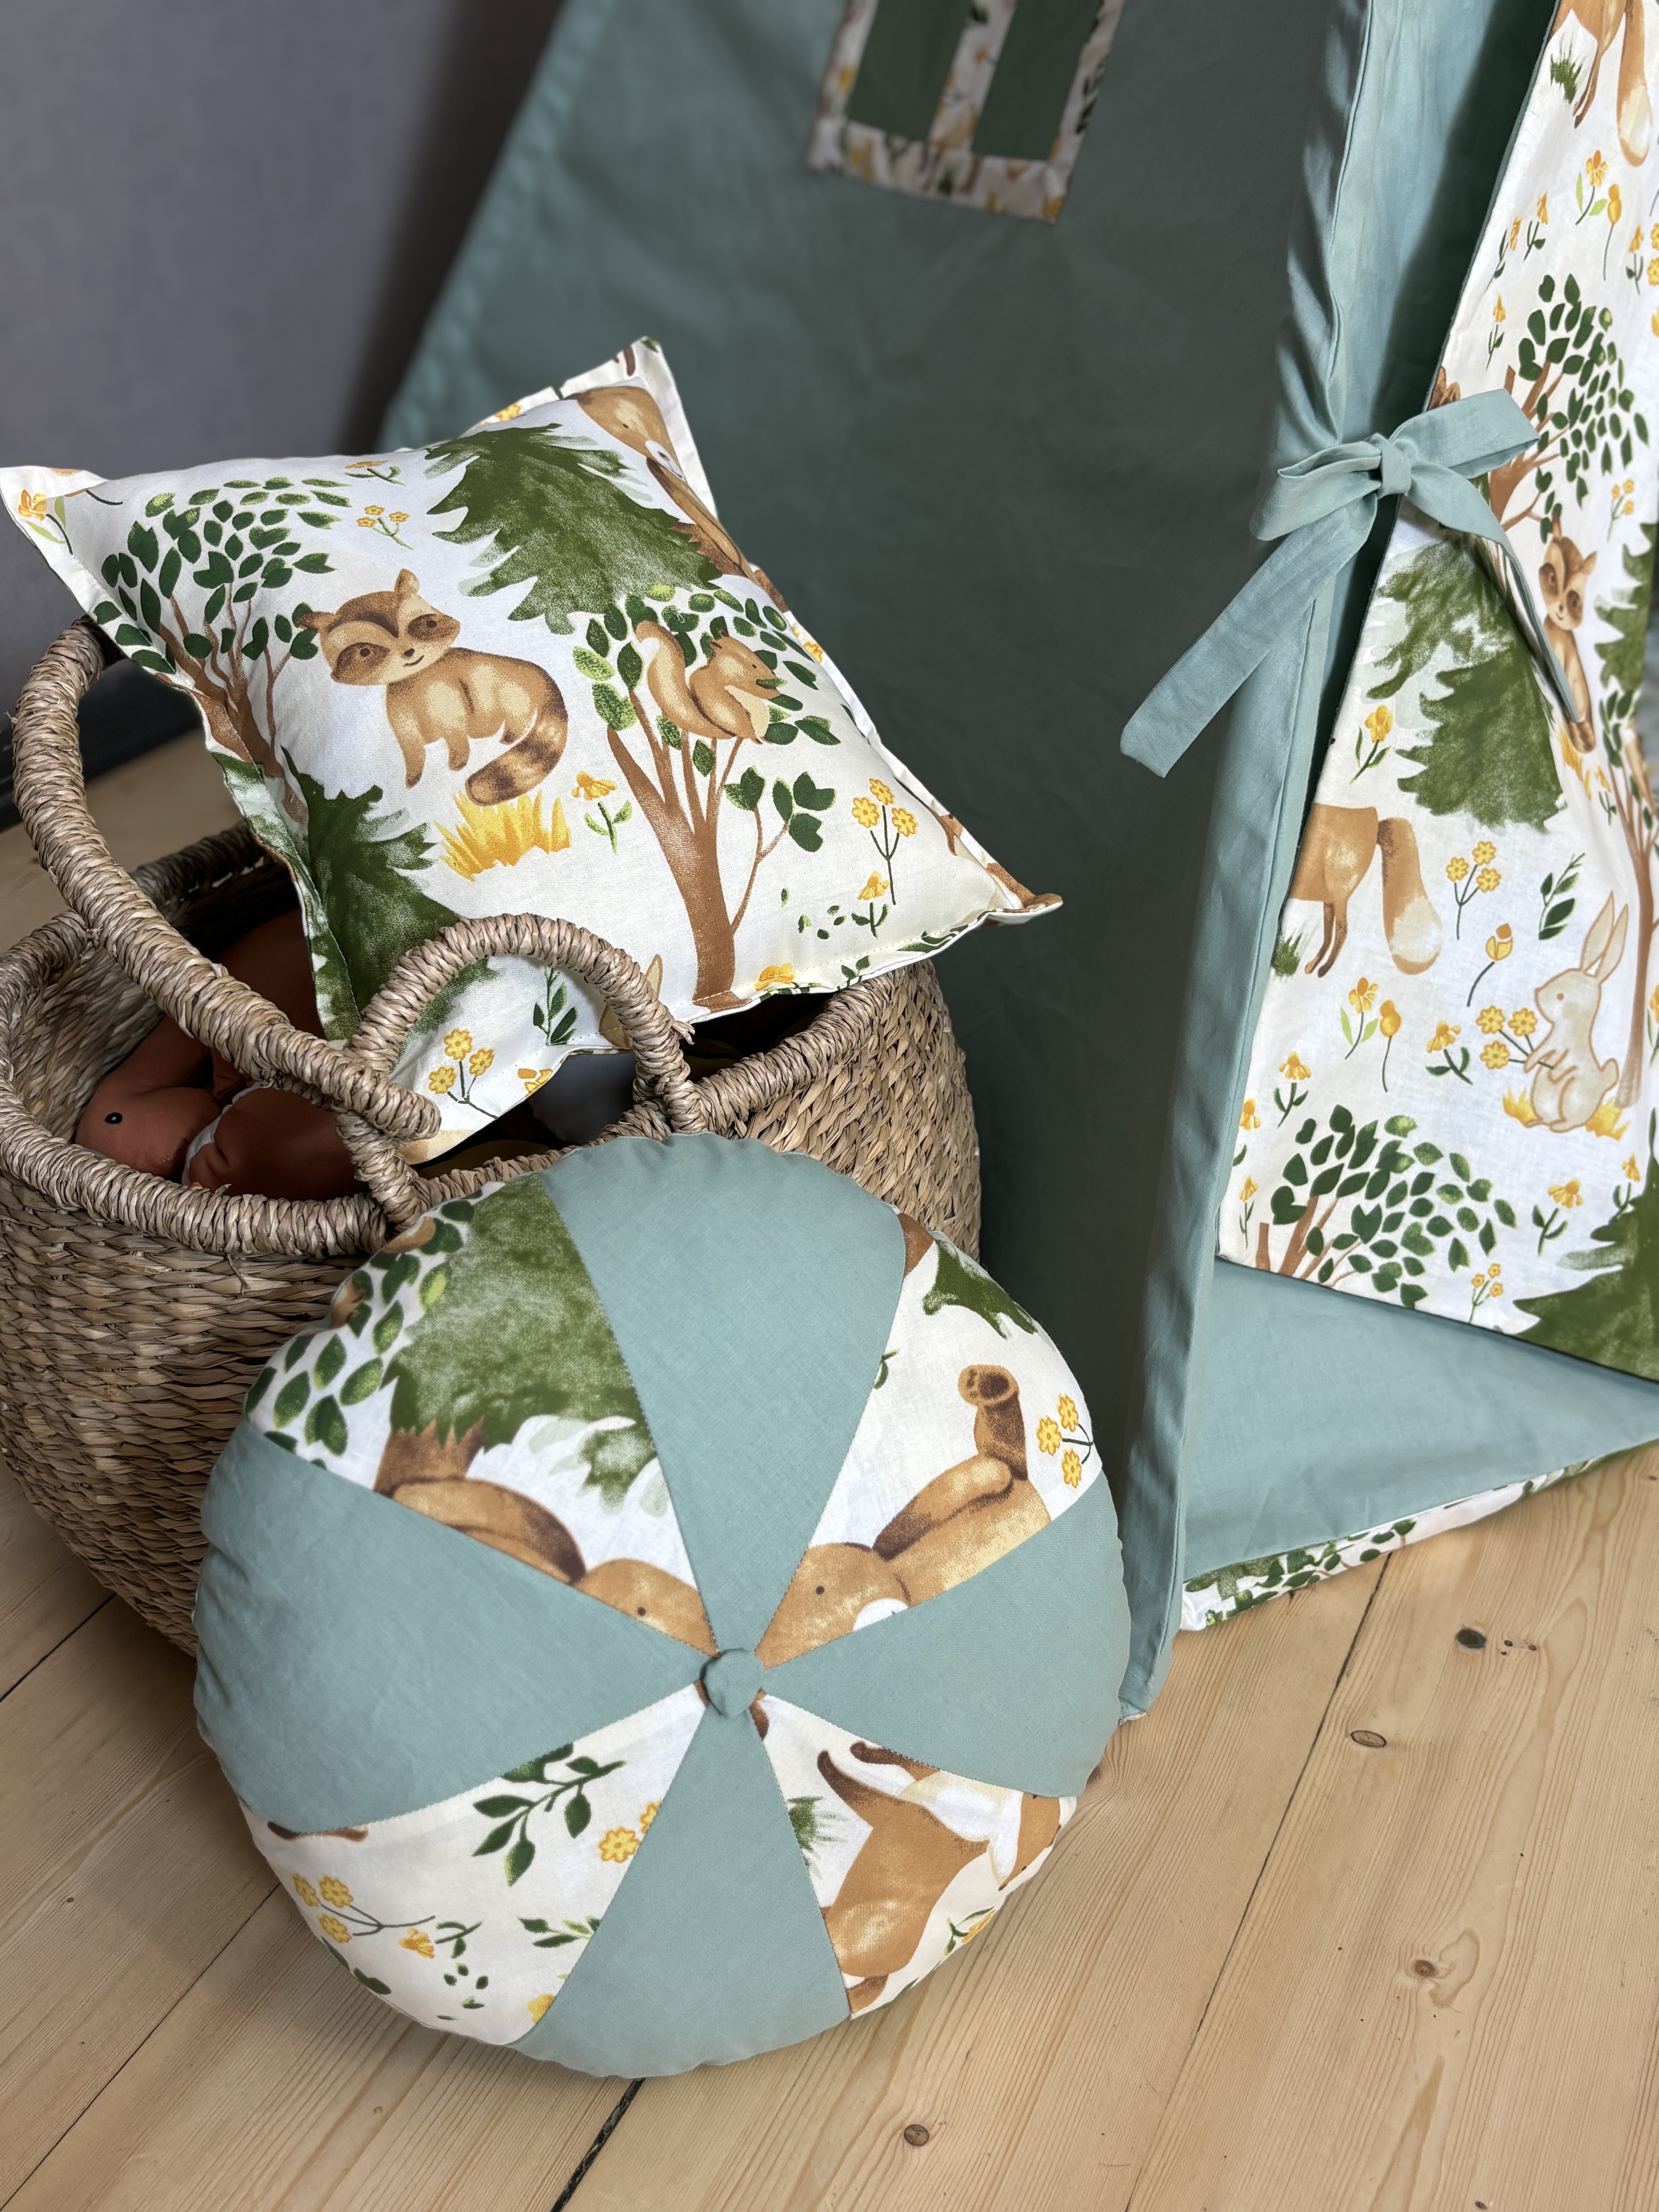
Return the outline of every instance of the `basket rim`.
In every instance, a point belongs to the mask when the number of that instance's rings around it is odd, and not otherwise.
[[[88,1215],[106,1226],[227,1258],[271,1255],[302,1260],[348,1259],[377,1249],[391,1232],[381,1208],[367,1194],[326,1200],[289,1200],[191,1188],[107,1159],[48,1131],[16,1089],[12,1045],[16,1025],[34,1012],[41,994],[79,963],[108,958],[80,915],[67,912],[44,923],[0,954],[0,1170],[63,1212]],[[924,957],[833,993],[804,1030],[692,1084],[712,1130],[726,1133],[847,1064],[892,1000],[903,992],[939,988],[931,962]],[[268,870],[281,877],[281,864],[240,823],[151,862],[137,872],[142,888],[160,907],[178,908]],[[553,1150],[428,1178],[429,1206],[549,1166],[563,1155]],[[592,1143],[629,1135],[665,1138],[671,1130],[659,1104],[639,1102]]]

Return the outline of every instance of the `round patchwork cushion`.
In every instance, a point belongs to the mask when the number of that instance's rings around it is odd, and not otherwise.
[[[1074,1381],[1048,1339],[975,1263],[824,1166],[753,1142],[618,1140],[432,1212],[343,1284],[325,1326],[293,1340],[259,1377],[206,1494],[198,1711],[263,1851],[314,1933],[364,1984],[416,2020],[601,2075],[660,2074],[793,2042],[893,1998],[980,1929],[1045,1856],[1114,1727],[1128,1635],[1113,1509]]]

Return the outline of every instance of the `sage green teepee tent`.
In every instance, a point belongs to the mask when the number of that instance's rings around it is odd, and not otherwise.
[[[1118,1493],[1136,1633],[1123,1708],[1145,1707],[1182,1614],[1194,1623],[1496,1503],[1572,1465],[1659,1434],[1654,1199],[1653,810],[1632,728],[1657,497],[1649,422],[1659,369],[1659,191],[1639,0],[568,0],[493,185],[386,427],[390,441],[434,441],[650,331],[673,362],[726,523],[822,635],[899,750],[1024,879],[1066,901],[1039,929],[976,936],[941,964],[980,1115],[988,1264],[1048,1325],[1088,1389]]]

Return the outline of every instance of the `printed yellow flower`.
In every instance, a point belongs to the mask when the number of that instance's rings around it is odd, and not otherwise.
[[[1607,173],[1607,162],[1598,149],[1589,157],[1586,164],[1586,172],[1593,186],[1599,189]]]
[[[294,1881],[295,1892],[304,1905],[315,1908],[319,1901],[316,1889],[304,1875],[295,1875]]]
[[[1309,1079],[1311,1071],[1302,1060],[1297,1053],[1292,1052],[1279,1066],[1279,1072],[1292,1082]]]
[[[1655,222],[1650,233],[1650,244],[1655,250],[1659,250],[1659,222]]]
[[[1497,1278],[1495,1267],[1488,1284],[1488,1297],[1495,1299],[1504,1296],[1504,1285]]]
[[[473,1042],[470,1030],[457,1026],[444,1037],[443,1048],[446,1056],[459,1062],[465,1060],[473,1048]]]
[[[1485,1287],[1486,1279],[1484,1273],[1478,1273],[1471,1278],[1472,1289],[1479,1290]]]
[[[1504,924],[1499,926],[1494,935],[1487,939],[1486,948],[1489,960],[1498,962],[1508,958],[1514,949],[1511,926]]]
[[[1491,1279],[1494,1279],[1501,1273],[1501,1263],[1495,1260],[1490,1263],[1488,1273]]]
[[[367,528],[375,528],[374,520],[370,516],[366,514],[356,519],[356,526]]]
[[[1381,704],[1365,719],[1363,726],[1375,742],[1381,743],[1389,736],[1394,726],[1394,718],[1390,708],[1385,704]]]
[[[619,1826],[608,1831],[599,1842],[598,1847],[601,1859],[609,1863],[625,1863],[638,1850],[640,1839],[631,1830]]]
[[[1639,253],[1643,245],[1643,225],[1638,219],[1626,250],[1633,254]]]
[[[1363,975],[1348,994],[1348,1003],[1362,1013],[1369,1012],[1376,997],[1377,987]]]
[[[24,491],[20,495],[18,501],[18,513],[27,519],[43,520],[47,511],[48,502],[46,494]]]
[[[1052,1417],[1045,1415],[1039,1419],[1036,1428],[1036,1441],[1040,1450],[1047,1455],[1052,1455],[1060,1449],[1062,1440],[1060,1430],[1057,1423]]]
[[[555,2001],[555,1992],[537,1994],[527,2001],[527,2009],[533,2022],[538,2022]],[[514,413],[518,411],[515,406],[510,412]]]
[[[1483,1064],[1490,1069],[1495,1071],[1509,1065],[1510,1054],[1507,1043],[1501,1039],[1495,1039],[1484,1048],[1480,1056]]]
[[[1492,312],[1492,319],[1495,325],[1503,325],[1506,320],[1506,312],[1500,295],[1496,299]]]
[[[892,826],[899,836],[907,838],[915,835],[918,827],[916,817],[909,810],[895,806],[891,815]]]
[[[1384,1000],[1379,1011],[1378,1024],[1382,1034],[1387,1038],[1391,1038],[1398,1033],[1402,1024],[1402,1018],[1393,1002]]]
[[[1537,204],[1536,218],[1540,223],[1547,223],[1549,219],[1547,206],[1547,193],[1540,196]]]
[[[1255,1098],[1247,1098],[1243,1104],[1239,1124],[1242,1130],[1251,1131],[1260,1127],[1260,1118]]]
[[[1609,188],[1607,202],[1607,214],[1610,224],[1616,224],[1620,219],[1622,212],[1622,202],[1620,186],[1616,183]]]
[[[428,1079],[428,1089],[435,1095],[441,1097],[446,1095],[453,1089],[455,1079],[455,1070],[449,1066],[443,1066],[431,1073]]]
[[[1488,864],[1495,859],[1495,848],[1490,841],[1483,840],[1474,846],[1472,854],[1473,860],[1478,866]]]
[[[1659,1023],[1659,986],[1650,994],[1648,1004],[1648,1012]]]
[[[1548,1194],[1555,1203],[1565,1210],[1576,1208],[1582,1204],[1582,1194],[1579,1179],[1574,1178],[1559,1185],[1549,1187]]]
[[[554,1071],[549,1067],[541,1069],[520,1067],[517,1071],[518,1076],[525,1087],[526,1097],[532,1095],[550,1079]]]
[[[660,1801],[651,1801],[644,1808],[640,1817],[640,1827],[642,1834],[648,1830],[660,1808]]]
[[[349,1907],[354,1902],[352,1893],[343,1882],[331,1875],[323,1877],[319,1885],[322,1897],[329,1905],[340,1908]]]
[[[1537,1017],[1532,1009],[1523,1007],[1514,1010],[1510,1014],[1509,1026],[1516,1036],[1523,1039],[1534,1034],[1537,1025]]]
[[[1082,1462],[1075,1449],[1067,1449],[1062,1456],[1060,1464],[1063,1480],[1067,1486],[1075,1489],[1080,1486],[1082,1473]]]
[[[1504,1028],[1504,1017],[1503,1009],[1496,1006],[1488,1006],[1481,1010],[1477,1018],[1478,1025],[1482,1033],[1488,1036],[1495,1036]]]
[[[852,800],[852,811],[854,818],[863,828],[872,828],[880,821],[879,810],[872,799],[860,794]]]
[[[882,896],[887,890],[887,880],[873,871],[858,896],[858,901],[864,902],[872,902]]]
[[[1437,1024],[1425,1048],[1425,1054],[1432,1054],[1446,1048],[1455,1041],[1460,1033],[1459,1026],[1449,1024],[1443,1019]]]
[[[1501,881],[1501,873],[1495,867],[1488,866],[1479,868],[1475,879],[1478,890],[1483,893],[1490,893],[1498,888]]]
[[[399,1947],[428,1960],[434,1958],[434,1948],[431,1939],[423,1929],[415,1928],[400,1939]]]
[[[1647,272],[1647,281],[1650,286],[1659,285],[1659,258],[1650,259]]]
[[[319,1917],[318,1925],[321,1931],[333,1941],[342,1944],[349,1942],[351,1932],[347,1924],[335,1915],[325,1913]]]
[[[1636,1157],[1632,1154],[1625,1161],[1623,1172],[1626,1179],[1632,1182],[1638,1182],[1640,1178],[1640,1170]]]
[[[1075,1402],[1069,1395],[1061,1395],[1057,1404],[1057,1416],[1062,1430],[1067,1431],[1077,1431],[1079,1428],[1079,1411]]]
[[[1254,1178],[1247,1176],[1238,1193],[1240,1203],[1248,1206],[1256,1194],[1259,1186]]]
[[[760,971],[757,978],[757,988],[761,989],[793,983],[795,972],[791,963],[769,964]]]
[[[378,517],[385,512],[384,508],[379,505],[369,505],[365,507],[364,512],[366,515],[372,517]]]
[[[468,1063],[470,1075],[475,1079],[485,1073],[493,1064],[495,1054],[493,1048],[481,1048],[471,1054]]]
[[[586,800],[592,800],[607,796],[617,787],[614,780],[594,776],[583,770],[578,775],[571,795]]]
[[[880,779],[872,778],[869,782],[870,792],[882,805],[890,805],[894,801],[895,794],[890,787]]]
[[[1509,239],[1509,249],[1512,252],[1519,240],[1521,227],[1521,220],[1517,216],[1512,223]]]
[[[397,525],[408,519],[407,511],[392,511],[388,519],[392,524]]]
[[[1454,883],[1462,882],[1469,873],[1469,862],[1460,855],[1452,858],[1446,865],[1445,872],[1448,878]]]

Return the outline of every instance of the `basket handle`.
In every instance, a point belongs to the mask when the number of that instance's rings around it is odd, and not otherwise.
[[[277,1085],[336,1111],[349,1113],[403,1141],[435,1133],[441,1121],[435,1102],[392,1085],[354,1052],[295,1029],[278,1009],[201,954],[165,919],[137,882],[115,862],[87,806],[76,708],[105,666],[104,641],[86,617],[60,635],[31,672],[17,702],[12,731],[16,809],[42,865],[63,897],[119,968],[190,1036],[215,1049],[251,1079]]]
[[[636,1095],[647,1085],[653,1090],[672,1129],[683,1133],[707,1132],[710,1125],[707,1109],[691,1078],[678,1026],[633,958],[570,921],[523,914],[459,921],[402,956],[368,1008],[352,1042],[354,1051],[370,1070],[388,1074],[416,1022],[437,994],[465,969],[488,957],[515,957],[580,978],[602,994],[618,1017],[637,1060]],[[362,1181],[397,1233],[405,1231],[434,1201],[434,1194],[386,1133],[358,1115],[345,1110],[337,1116],[343,1140]]]

